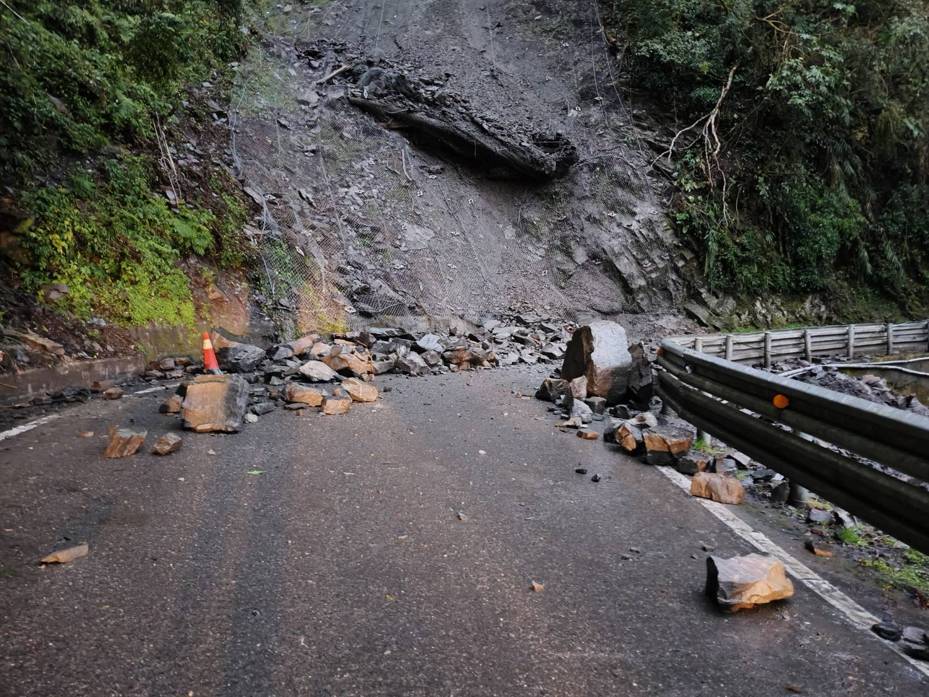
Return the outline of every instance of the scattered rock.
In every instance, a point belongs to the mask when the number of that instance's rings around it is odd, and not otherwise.
[[[574,400],[586,400],[588,394],[587,387],[587,380],[586,376],[580,376],[569,381],[568,384],[569,390],[571,395]]]
[[[817,525],[830,523],[833,519],[833,512],[816,508],[809,508],[806,519],[808,523],[817,524]]]
[[[820,544],[811,538],[806,538],[804,545],[806,550],[819,557],[826,558],[832,558],[835,554],[828,546]]]
[[[371,361],[369,357],[350,352],[342,351],[336,352],[336,347],[334,347],[330,354],[322,358],[322,362],[338,373],[345,375],[357,377],[364,377],[374,373],[374,369]]]
[[[745,490],[737,479],[724,475],[699,472],[692,479],[690,492],[692,496],[710,499],[721,503],[737,505],[743,503],[745,496]]]
[[[247,405],[249,393],[249,385],[242,377],[235,375],[203,375],[195,378],[193,382],[187,385],[185,397],[182,406],[182,416],[185,428],[200,432],[236,432],[240,430]]]
[[[544,584],[533,580],[530,584],[530,589],[534,592],[538,593],[544,591]]]
[[[773,503],[784,504],[788,501],[790,493],[790,485],[788,480],[782,480],[773,487],[771,491],[771,500]]]
[[[654,465],[669,465],[674,463],[677,458],[689,452],[693,443],[694,434],[691,429],[677,426],[667,425],[650,429],[643,432],[643,437],[647,463]]]
[[[735,612],[786,598],[792,597],[794,593],[793,585],[787,576],[783,563],[774,558],[757,554],[725,559],[710,555],[707,560],[706,594],[715,600],[720,607],[729,612]]]
[[[575,400],[572,404],[570,414],[570,419],[579,425],[590,423],[593,418],[593,412],[589,406],[580,400]]]
[[[266,356],[265,350],[257,346],[240,343],[231,343],[231,344],[218,349],[216,353],[220,365],[224,370],[232,372],[253,372]]]
[[[156,441],[152,449],[152,454],[162,456],[170,454],[179,450],[182,445],[182,439],[179,435],[172,433],[165,433]]]
[[[647,406],[654,395],[654,380],[652,368],[643,344],[639,342],[629,347],[629,352],[631,359],[628,381],[628,390],[632,401],[643,407]]]
[[[610,404],[617,404],[627,392],[632,361],[628,348],[626,332],[620,325],[609,321],[597,321],[576,330],[567,347],[560,376],[568,381],[584,375],[587,379],[587,395],[605,397]]]
[[[260,416],[269,413],[275,409],[275,403],[268,401],[264,401],[251,405],[250,410],[254,415]]]
[[[623,422],[615,432],[614,438],[616,443],[626,452],[630,454],[637,454],[643,450],[644,446],[644,437],[642,431],[636,426],[630,422]]]
[[[599,439],[599,434],[593,431],[578,430],[577,437],[582,439],[591,441]]]
[[[121,458],[130,456],[136,453],[144,442],[148,432],[144,430],[136,431],[125,428],[120,428],[113,426],[109,432],[109,439],[108,444],[104,453],[104,457],[109,458]]]
[[[183,398],[177,394],[172,394],[159,406],[159,412],[167,414],[177,414],[181,412],[183,402]]]
[[[65,564],[86,556],[89,554],[89,546],[85,543],[56,551],[42,558],[39,563],[42,564]]]
[[[322,406],[322,413],[326,415],[336,415],[348,413],[351,407],[352,399],[348,396],[331,396],[324,399]]]
[[[553,403],[570,394],[570,388],[568,380],[553,378],[546,378],[536,392],[535,397],[541,400],[548,401]]]
[[[588,472],[587,468],[579,467],[574,470],[576,474],[586,475]]]
[[[648,429],[657,427],[658,423],[658,419],[656,415],[649,411],[645,411],[634,416],[631,420],[633,424],[643,429]]]
[[[912,657],[922,660],[929,660],[929,634],[920,627],[909,626],[903,629],[901,639],[901,644],[905,653]]]
[[[79,437],[84,438],[91,438],[95,435],[94,431],[86,431],[78,433]]]
[[[396,360],[396,369],[399,373],[414,376],[427,375],[430,371],[429,367],[420,355],[411,351],[405,355],[399,356]]]
[[[888,621],[885,621],[874,624],[870,630],[883,639],[894,642],[899,641],[902,637],[903,631],[900,627],[893,623]]]
[[[592,482],[597,483],[601,481],[601,475],[599,474],[595,474],[591,476],[591,480]]]
[[[373,402],[377,400],[379,396],[378,388],[371,384],[360,380],[356,378],[350,378],[343,380],[341,386],[355,402]]]
[[[425,334],[417,340],[415,344],[421,352],[432,351],[441,354],[445,351],[445,348],[441,342],[440,337],[434,334]]]
[[[285,400],[290,403],[299,403],[314,407],[318,407],[322,405],[327,395],[321,390],[296,384],[291,382],[284,387],[283,395]]]
[[[677,471],[683,474],[691,476],[701,472],[709,471],[710,463],[710,457],[696,451],[692,451],[678,458],[675,464]]]
[[[103,399],[108,400],[117,400],[121,398],[124,394],[123,390],[119,387],[114,386],[107,389],[102,392]]]
[[[299,370],[300,374],[312,381],[317,382],[328,382],[338,379],[338,373],[323,362],[315,360],[311,360],[300,366]]]
[[[602,397],[589,397],[583,400],[591,409],[595,415],[600,415],[604,414],[606,407],[606,399]]]

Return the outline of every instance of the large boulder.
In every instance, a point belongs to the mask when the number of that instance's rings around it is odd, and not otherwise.
[[[619,403],[626,393],[633,361],[630,354],[625,330],[619,324],[609,321],[597,321],[577,329],[568,345],[561,371],[561,377],[569,381],[582,376],[587,377],[587,395],[605,397],[610,405]]]
[[[266,356],[265,350],[257,346],[240,343],[233,343],[218,349],[217,358],[222,369],[232,372],[253,372]]]
[[[793,585],[787,577],[784,564],[775,558],[756,554],[726,559],[710,555],[707,560],[706,594],[715,600],[724,611],[733,612],[791,597],[794,593]]]
[[[187,385],[184,401],[182,405],[182,416],[185,428],[191,429],[197,432],[238,432],[241,428],[249,397],[249,385],[242,377],[233,375],[205,375],[197,377],[192,383]]]

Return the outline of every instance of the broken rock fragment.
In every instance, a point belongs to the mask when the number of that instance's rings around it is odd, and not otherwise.
[[[334,396],[326,397],[322,405],[322,413],[326,415],[334,415],[345,414],[351,409],[352,398],[346,395],[344,396]]]
[[[137,431],[124,428],[118,428],[114,426],[110,429],[108,445],[103,455],[107,458],[121,458],[130,456],[136,453],[144,442],[148,432],[144,430]]]
[[[293,383],[288,383],[285,387],[283,392],[284,398],[287,402],[294,403],[300,403],[315,407],[321,406],[327,394],[316,388],[307,387]]]
[[[160,456],[164,456],[178,451],[182,445],[182,439],[179,435],[172,433],[165,433],[157,440],[152,449],[152,454]]]
[[[180,413],[182,407],[183,399],[180,395],[174,394],[166,399],[159,407],[159,412],[167,414],[176,414]]]
[[[690,449],[693,443],[693,431],[687,428],[669,425],[655,427],[643,432],[643,437],[646,454],[646,462],[655,465],[669,465],[674,463],[678,457],[685,455]]]
[[[568,345],[561,371],[561,377],[569,381],[582,376],[587,377],[587,395],[605,397],[609,404],[617,404],[627,391],[632,363],[625,330],[619,324],[609,321],[597,321],[577,329]]]
[[[88,555],[89,553],[89,546],[86,544],[80,544],[54,552],[42,558],[39,563],[44,564],[65,564]]]
[[[625,451],[630,454],[637,454],[644,446],[644,436],[640,429],[630,422],[623,422],[615,432],[614,440]]]
[[[124,393],[122,389],[118,387],[114,386],[107,389],[102,392],[102,397],[106,400],[116,400],[121,398]]]
[[[317,360],[311,360],[300,366],[299,371],[302,375],[312,381],[319,382],[328,382],[337,379],[338,376],[335,370],[334,370],[324,363]]]
[[[710,555],[707,559],[707,576],[705,590],[707,595],[715,600],[720,607],[728,612],[735,612],[775,601],[792,597],[794,593],[793,583],[787,578],[784,564],[775,558],[756,554],[726,559]]]
[[[909,655],[915,658],[929,661],[929,634],[923,629],[918,627],[910,626],[903,629],[901,639],[901,645],[904,651]]]
[[[378,389],[372,384],[364,382],[356,378],[348,378],[342,382],[341,386],[355,402],[373,402],[377,400],[379,395]]]
[[[414,352],[410,352],[397,357],[395,365],[396,369],[399,373],[414,376],[420,376],[429,373],[429,367],[420,355]]]
[[[217,357],[223,369],[233,372],[251,372],[255,370],[260,362],[266,358],[265,350],[257,346],[239,343],[233,343],[218,349]]]
[[[745,499],[745,489],[737,479],[724,475],[699,472],[692,478],[690,492],[692,496],[710,499],[725,504],[741,504]]]
[[[200,432],[237,432],[241,428],[249,397],[249,385],[242,377],[234,375],[205,375],[196,377],[194,381],[187,385],[185,398],[182,405],[182,416],[185,428]]]

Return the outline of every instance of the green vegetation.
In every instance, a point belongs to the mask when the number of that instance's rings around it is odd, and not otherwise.
[[[858,546],[866,544],[861,534],[861,530],[855,526],[850,527],[843,527],[837,530],[834,536],[845,545]]]
[[[896,564],[882,558],[865,559],[859,562],[862,566],[875,570],[888,585],[907,590],[914,590],[925,597],[929,597],[929,556],[909,548],[903,555],[902,560]]]
[[[194,323],[194,307],[189,281],[181,263],[195,256],[225,267],[240,266],[245,260],[240,234],[248,212],[227,174],[216,169],[186,193],[189,199],[173,207],[153,189],[162,177],[156,165],[159,131],[178,123],[178,110],[188,84],[204,80],[241,53],[246,38],[240,30],[243,0],[4,0],[0,5],[0,43],[5,61],[0,77],[0,182],[14,192],[11,207],[16,213],[16,251],[7,258],[20,286],[40,297],[43,287],[56,282],[68,285],[68,293],[57,306],[87,319],[93,313],[124,325]]]
[[[816,292],[867,286],[911,310],[924,302],[929,282],[929,137],[929,2],[925,0],[713,0],[609,0],[610,15],[628,48],[629,65],[636,83],[677,113],[682,129],[672,155],[677,192],[674,209],[677,226],[700,249],[709,283],[718,288],[744,294]]]

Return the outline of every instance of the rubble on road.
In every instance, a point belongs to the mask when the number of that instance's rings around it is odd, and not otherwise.
[[[561,371],[561,377],[569,381],[582,376],[586,377],[587,395],[604,397],[610,405],[617,404],[626,396],[632,365],[632,357],[629,351],[625,330],[619,324],[609,321],[596,321],[575,331],[567,347]]]
[[[123,397],[124,391],[120,387],[114,386],[102,391],[101,396],[106,400],[117,400]]]
[[[41,564],[65,564],[86,556],[89,554],[89,546],[85,543],[56,551],[44,557],[38,562]]]
[[[356,378],[348,378],[341,383],[341,386],[355,402],[369,403],[377,400],[379,396],[379,391],[374,385],[362,381]]]
[[[723,474],[699,472],[692,477],[690,492],[692,496],[709,499],[720,503],[736,505],[744,502],[745,496],[745,490],[740,481],[734,477]]]
[[[296,383],[288,383],[283,390],[283,398],[289,403],[298,403],[305,404],[312,407],[320,407],[328,394],[319,389],[303,386]]]
[[[236,432],[240,430],[248,402],[249,392],[249,385],[241,376],[231,375],[201,375],[186,385],[181,414],[185,428],[199,432]]]
[[[744,556],[727,559],[710,555],[707,559],[707,574],[705,592],[711,598],[724,610],[732,613],[794,596],[794,588],[786,573],[783,563],[774,558],[757,554],[750,554]]]
[[[174,394],[166,398],[164,402],[160,405],[159,410],[160,413],[171,414],[180,414],[182,407],[183,399],[179,394]]]
[[[127,457],[136,453],[144,442],[147,436],[147,431],[143,430],[135,430],[113,426],[110,430],[108,443],[103,456],[111,459]]]
[[[172,433],[164,433],[155,443],[151,451],[153,455],[164,456],[176,452],[181,448],[183,441],[179,435]]]
[[[922,660],[929,661],[929,633],[920,627],[908,626],[903,629],[900,640],[903,650],[910,656]]]
[[[321,410],[324,415],[332,415],[345,414],[350,410],[352,402],[352,398],[347,395],[335,395],[328,396],[324,399]]]

